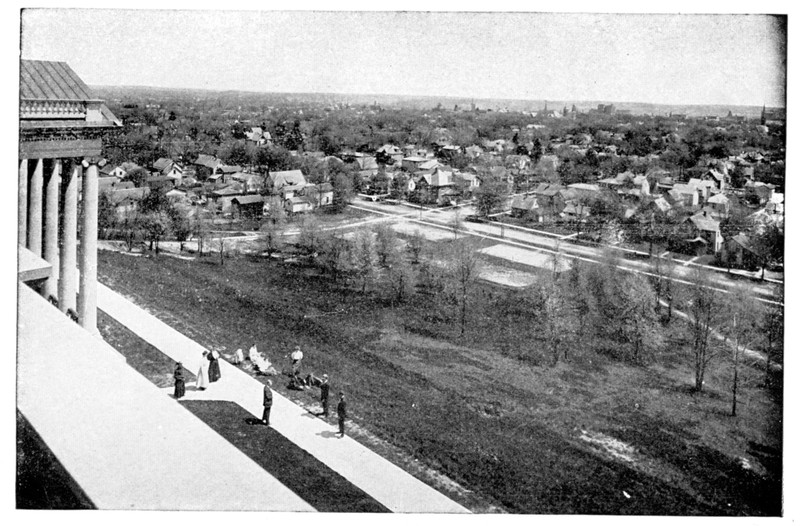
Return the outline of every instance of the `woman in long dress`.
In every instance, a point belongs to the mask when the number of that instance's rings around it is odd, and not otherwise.
[[[209,382],[215,382],[221,378],[221,374],[220,370],[219,359],[220,355],[216,350],[212,350],[208,355],[209,363]]]
[[[174,398],[179,399],[185,395],[185,380],[184,369],[181,362],[178,362],[175,368],[173,377],[174,377],[175,383]]]
[[[208,373],[209,369],[209,361],[207,357],[209,351],[204,351],[201,359],[198,374],[197,373],[196,388],[199,390],[204,390],[208,387],[209,379]]]

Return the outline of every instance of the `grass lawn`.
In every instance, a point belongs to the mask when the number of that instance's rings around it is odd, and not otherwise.
[[[690,360],[683,341],[670,342],[648,367],[627,365],[575,348],[570,362],[553,367],[544,364],[543,352],[513,291],[480,285],[465,336],[459,336],[456,309],[421,293],[395,308],[376,296],[343,289],[300,267],[233,257],[220,267],[213,258],[193,261],[99,253],[101,281],[154,312],[165,321],[205,346],[235,350],[257,343],[279,370],[288,364],[286,356],[295,344],[303,345],[305,370],[331,375],[332,390],[346,390],[353,423],[415,461],[439,471],[486,502],[515,513],[771,515],[780,514],[781,407],[752,381],[743,388],[738,418],[727,417],[727,369],[719,366],[708,375],[706,394],[692,394]],[[304,403],[311,403],[309,392],[288,392],[279,384],[278,390]]]
[[[182,404],[193,413],[300,497],[320,512],[388,512],[389,510],[327,466],[271,428],[262,425],[250,413],[234,402],[222,401],[199,401],[183,400]]]

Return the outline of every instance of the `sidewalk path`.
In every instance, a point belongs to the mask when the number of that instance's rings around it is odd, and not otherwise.
[[[270,425],[277,431],[351,482],[393,512],[456,513],[469,513],[469,511],[357,442],[348,437],[340,439],[335,436],[337,429],[275,392]],[[203,347],[104,285],[98,283],[98,307],[174,360],[181,361],[192,373],[200,362]],[[245,372],[224,360],[220,360],[222,379],[209,386],[207,391],[187,391],[191,399],[225,400],[235,402],[257,417],[261,417],[263,384]]]
[[[315,511],[312,507],[195,416],[158,390],[145,378],[131,368],[117,351],[70,320],[27,286],[20,282],[18,291],[17,406],[72,478],[98,509],[147,510]]]

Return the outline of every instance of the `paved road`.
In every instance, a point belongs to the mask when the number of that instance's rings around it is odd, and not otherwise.
[[[604,259],[602,248],[574,244],[550,235],[501,225],[497,223],[477,223],[462,221],[461,228],[468,232],[511,244],[540,250],[551,253],[557,251],[565,257],[597,262]],[[434,209],[424,209],[405,204],[372,203],[365,201],[352,205],[357,208],[434,226],[445,227],[452,225],[458,215],[461,219],[475,212],[473,206],[467,205]],[[725,292],[744,287],[750,290],[755,297],[764,301],[773,301],[777,295],[775,283],[755,282],[749,279],[735,279],[720,270],[710,272],[709,278],[714,286]],[[654,264],[651,260],[621,259],[619,263],[620,268],[636,272],[654,274]],[[686,282],[691,276],[693,271],[692,267],[677,263],[674,269],[675,277],[680,281]]]
[[[275,392],[271,418],[273,428],[364,491],[393,512],[420,513],[470,513],[466,509],[349,437],[335,438],[338,429]],[[104,285],[98,283],[98,307],[174,360],[183,362],[191,371],[200,361],[203,347]],[[212,384],[202,396],[206,399],[226,400],[236,402],[256,417],[261,418],[263,385],[244,371],[221,359],[222,380]]]

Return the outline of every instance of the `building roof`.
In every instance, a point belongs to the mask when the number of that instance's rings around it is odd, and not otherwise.
[[[49,61],[20,60],[19,107],[20,129],[89,128],[108,128],[121,127],[121,123],[107,107],[92,92],[88,87],[66,63]]]
[[[162,172],[169,169],[175,162],[168,158],[160,158],[154,162],[153,165],[154,168]]]
[[[275,189],[279,190],[285,186],[302,186],[306,184],[306,180],[301,170],[289,170],[287,171],[275,171],[270,173],[269,177]]]
[[[730,202],[729,198],[724,194],[720,193],[709,198],[708,202],[710,203],[719,204],[726,204]]]
[[[205,154],[199,154],[197,158],[193,164],[209,167],[207,168],[215,168],[222,163],[219,159],[211,155]]]
[[[65,62],[42,61],[36,60],[20,60],[20,100],[76,101],[98,101],[91,90]]]
[[[672,195],[678,196],[679,195],[691,195],[696,194],[697,190],[697,186],[691,186],[687,184],[675,184],[669,192]]]
[[[245,205],[260,204],[264,202],[264,197],[260,195],[246,195],[244,196],[239,196],[232,199],[232,202],[236,202],[240,205]]]
[[[594,184],[580,183],[569,184],[568,187],[573,189],[590,191],[595,192],[599,192],[600,190],[599,186]]]
[[[690,217],[690,221],[700,230],[702,231],[719,232],[719,227],[720,223],[716,220],[707,215],[699,214]]]

